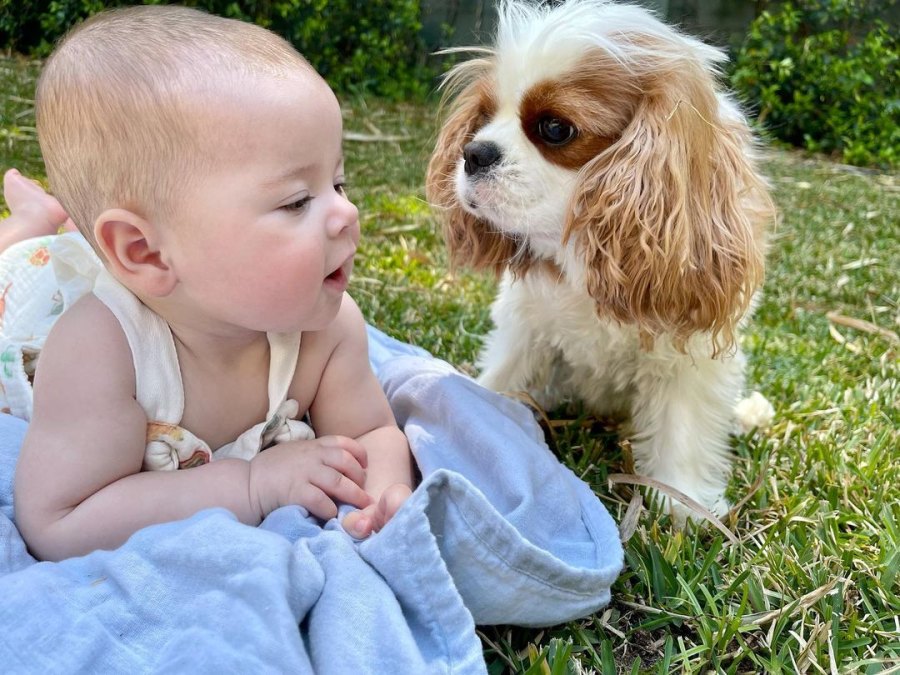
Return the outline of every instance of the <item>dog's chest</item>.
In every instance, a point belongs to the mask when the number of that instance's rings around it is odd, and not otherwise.
[[[527,332],[535,337],[535,347],[555,349],[572,371],[573,378],[591,380],[592,388],[601,387],[621,391],[628,387],[634,375],[640,350],[635,328],[599,318],[593,301],[585,291],[542,275],[527,276],[517,281],[504,280],[496,303],[494,321],[511,320],[527,324]]]

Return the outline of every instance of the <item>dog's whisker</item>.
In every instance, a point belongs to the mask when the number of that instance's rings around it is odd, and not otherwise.
[[[671,112],[666,116],[665,121],[668,122],[672,119],[678,110],[682,103],[684,103],[704,122],[713,129],[719,132],[722,131],[721,127],[706,119],[702,113],[691,103],[680,98]]]

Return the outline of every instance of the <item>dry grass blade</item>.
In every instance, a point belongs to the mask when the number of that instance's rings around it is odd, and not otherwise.
[[[619,526],[620,540],[624,543],[628,542],[636,530],[637,525],[642,508],[643,500],[642,496],[639,491],[635,490],[625,514],[621,521]]]
[[[486,635],[484,631],[476,629],[476,632],[482,641],[488,644],[503,661],[512,669],[510,672],[514,672],[518,669],[515,664],[504,652],[498,644],[497,644]]]
[[[411,136],[405,135],[366,134],[357,132],[344,132],[343,137],[344,141],[359,142],[399,142],[411,140]]]
[[[730,519],[730,518],[739,514],[742,509],[746,504],[760,488],[767,474],[766,469],[769,467],[761,467],[761,471],[753,483],[749,488],[746,494],[730,509],[726,517]]]
[[[710,511],[696,501],[680,491],[659,481],[648,477],[631,474],[610,474],[607,479],[610,484],[622,484],[639,485],[652,488],[674,499],[712,524],[724,534],[731,544],[736,545],[740,543],[739,539]]]
[[[534,411],[540,417],[541,425],[550,436],[551,441],[555,443],[555,438],[554,425],[549,418],[541,405],[526,391],[515,391],[513,392],[503,392],[503,395],[518,400]]]
[[[677,613],[668,609],[664,610],[639,603],[625,600],[618,600],[617,603],[623,606],[640,611],[647,614],[654,615],[659,615],[664,614],[667,616],[677,618],[683,620],[689,620],[693,618],[693,616],[681,613]]]
[[[840,325],[883,337],[893,343],[900,343],[900,336],[893,331],[881,327],[871,322],[846,316],[830,310],[826,315],[830,322]]]
[[[765,625],[787,614],[793,614],[801,610],[807,609],[820,599],[832,592],[838,583],[847,581],[844,577],[839,577],[832,580],[820,587],[802,596],[797,600],[784,607],[767,612],[748,615],[744,617],[746,623],[743,625],[760,626]]]

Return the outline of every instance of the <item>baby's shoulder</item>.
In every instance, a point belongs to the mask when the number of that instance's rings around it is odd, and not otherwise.
[[[365,319],[355,302],[345,293],[341,306],[336,317],[328,326],[321,330],[303,332],[299,357],[291,392],[305,391],[310,401],[316,388],[309,391],[310,383],[319,383],[328,369],[346,359],[348,354],[361,354],[365,359],[366,349],[366,340]],[[297,398],[303,396],[298,393]]]
[[[63,312],[54,326],[54,331],[69,332],[77,333],[81,331],[104,334],[109,333],[124,336],[120,323],[111,310],[92,293],[86,293]]]
[[[361,311],[358,306],[350,295],[345,292],[337,317],[333,323],[334,327],[339,335],[345,337],[349,334],[354,335],[365,334],[365,321]]]
[[[301,353],[306,349],[331,353],[336,349],[350,342],[357,342],[361,339],[365,342],[365,320],[359,308],[353,299],[345,292],[339,311],[334,320],[322,330],[307,332],[303,334],[301,345]]]
[[[98,361],[108,365],[131,363],[131,354],[127,339],[119,321],[108,307],[93,294],[87,293],[64,311],[48,334],[39,362],[51,361],[56,365],[60,355],[64,357],[63,361],[77,368],[78,364],[91,365]]]

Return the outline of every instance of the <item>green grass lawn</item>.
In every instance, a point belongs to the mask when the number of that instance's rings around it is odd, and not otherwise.
[[[745,502],[728,524],[740,542],[733,545],[716,529],[679,531],[654,511],[644,511],[626,546],[626,568],[614,587],[612,605],[595,616],[542,631],[487,626],[480,631],[491,673],[819,672],[823,673],[900,671],[900,339],[900,177],[859,171],[783,151],[771,151],[765,163],[783,217],[772,237],[765,297],[743,342],[750,361],[749,384],[770,398],[777,411],[775,426],[763,435],[735,439],[736,467],[729,491],[734,503]],[[422,346],[469,373],[489,324],[488,312],[495,280],[463,271],[450,272],[437,225],[424,200],[423,174],[435,133],[435,106],[387,105],[369,101],[345,107],[345,129],[354,134],[394,139],[377,141],[347,140],[346,153],[351,196],[360,208],[363,238],[351,291],[370,321],[393,336]],[[613,430],[582,417],[557,426],[555,446],[562,460],[591,484],[618,522],[632,499],[631,487],[608,484],[607,475],[628,471],[627,457]],[[33,127],[32,91],[37,67],[33,62],[0,59],[0,167],[16,166],[34,177],[44,176]]]

